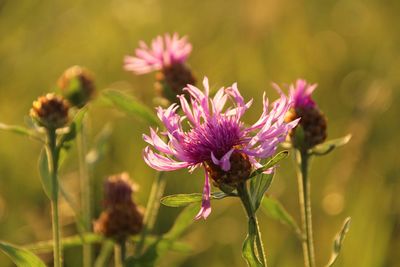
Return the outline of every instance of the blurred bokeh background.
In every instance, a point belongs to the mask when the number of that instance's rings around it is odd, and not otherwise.
[[[400,266],[400,158],[398,154],[400,101],[400,0],[386,0],[293,1],[287,0],[222,1],[100,0],[41,1],[27,0],[11,1],[0,0],[0,122],[23,125],[33,100],[40,95],[53,90],[58,77],[67,67],[77,64],[85,66],[95,72],[97,89],[113,88],[125,91],[152,107],[154,75],[135,76],[122,70],[123,55],[133,52],[140,39],[148,42],[157,35],[166,32],[176,32],[189,36],[194,48],[188,62],[200,80],[207,74],[214,89],[237,81],[245,99],[254,98],[255,103],[244,119],[249,122],[255,121],[261,111],[261,95],[264,90],[272,100],[278,96],[271,88],[270,83],[288,84],[301,77],[320,85],[313,95],[329,120],[328,130],[329,138],[336,138],[352,132],[353,138],[349,144],[324,157],[314,159],[311,174],[317,266],[323,266],[329,258],[333,238],[345,217],[351,216],[353,220],[337,266],[388,267]],[[51,238],[49,204],[42,190],[37,169],[37,159],[40,149],[40,143],[6,132],[0,132],[0,239],[22,244]],[[140,135],[149,130],[146,123],[108,108],[99,101],[90,106],[90,135],[95,136],[105,124],[111,123],[113,130],[107,154],[95,170],[96,214],[100,213],[103,178],[126,170],[141,187],[135,198],[144,207],[155,172],[141,160],[141,151],[145,145]],[[208,220],[194,223],[184,238],[195,248],[192,254],[169,253],[160,266],[212,267],[245,265],[240,253],[246,230],[245,217],[237,199],[214,202],[213,212]],[[269,259],[269,266],[289,267],[302,266],[301,245],[286,227],[260,213],[261,228]],[[297,186],[292,162],[289,158],[280,166],[269,194],[279,199],[299,221]],[[167,193],[201,192],[204,174],[199,170],[193,175],[181,171],[168,174]],[[74,148],[62,171],[62,181],[75,197],[79,197],[76,152]],[[160,234],[169,228],[179,210],[162,207],[156,229]],[[62,218],[65,235],[74,234],[73,215],[64,202]],[[66,250],[65,266],[80,266],[80,250]],[[0,266],[12,266],[11,262],[0,252]]]

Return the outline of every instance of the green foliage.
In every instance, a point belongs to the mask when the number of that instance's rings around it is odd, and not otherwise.
[[[334,150],[336,148],[344,145],[348,143],[350,140],[352,136],[351,134],[346,135],[346,136],[328,141],[316,146],[315,147],[311,149],[310,154],[318,156],[320,156],[328,154]]]
[[[179,215],[176,219],[172,228],[166,233],[161,237],[153,242],[147,249],[143,254],[138,257],[130,257],[126,259],[125,266],[128,267],[151,267],[156,266],[158,260],[173,248],[174,244],[183,234],[194,221],[194,218],[198,211],[198,205],[190,205],[185,208]]]
[[[151,110],[146,106],[141,103],[130,96],[121,92],[112,89],[102,90],[102,95],[114,105],[115,107],[129,115],[132,115],[142,119],[152,125],[157,126],[159,125],[159,121],[152,110]]]
[[[255,211],[257,211],[263,198],[265,193],[269,188],[271,186],[274,175],[274,173],[268,174],[262,174],[264,173],[260,174],[255,178],[253,178],[250,182],[250,195],[252,203],[253,206]]]
[[[1,241],[0,242],[0,250],[1,250],[10,257],[13,262],[18,266],[16,267],[46,267],[46,265],[35,255],[31,252],[26,249]]]
[[[287,151],[282,151],[278,153],[273,157],[265,164],[261,167],[257,169],[250,174],[249,178],[253,178],[253,177],[263,173],[265,171],[273,167],[282,160],[288,156],[289,152]]]
[[[256,251],[256,226],[253,220],[249,219],[249,225],[248,234],[245,239],[242,248],[242,255],[243,257],[246,261],[249,267],[263,267],[263,265],[258,258]]]
[[[43,148],[40,153],[39,157],[38,166],[40,176],[42,185],[43,188],[45,193],[48,197],[50,200],[52,197],[53,186],[52,183],[52,178],[49,170],[51,169],[51,168],[49,160],[48,150],[45,148]]]
[[[349,230],[351,221],[351,218],[349,217],[347,218],[346,218],[341,229],[337,234],[335,237],[333,245],[333,249],[332,252],[331,257],[326,267],[332,267],[336,261],[339,255],[345,236]]]
[[[177,194],[163,197],[161,200],[161,203],[166,206],[173,207],[179,207],[186,206],[193,203],[197,203],[202,201],[202,194],[200,193],[193,193],[189,194]],[[222,199],[231,195],[229,195],[223,192],[214,192],[212,193],[211,194],[211,199]]]
[[[304,239],[301,233],[301,231],[296,222],[291,215],[290,215],[279,201],[270,197],[266,197],[262,200],[261,207],[262,205],[262,209],[270,218],[274,219],[291,228],[297,235],[300,239]]]

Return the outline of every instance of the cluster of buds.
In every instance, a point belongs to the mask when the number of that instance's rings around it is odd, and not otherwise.
[[[327,120],[323,112],[318,107],[311,97],[312,92],[314,91],[317,85],[315,84],[309,86],[305,80],[298,80],[295,86],[291,84],[290,93],[292,100],[293,98],[293,103],[292,107],[286,115],[285,120],[288,122],[292,121],[298,118],[301,118],[298,126],[291,131],[289,135],[294,146],[297,148],[306,150],[324,142],[327,136]],[[302,131],[297,130],[301,126]]]
[[[93,76],[87,69],[79,66],[72,66],[65,71],[58,80],[58,86],[60,89],[63,96],[74,106],[81,108],[87,104],[95,95],[95,88]]]
[[[190,84],[195,84],[196,80],[191,70],[185,63],[192,49],[192,45],[188,42],[186,37],[179,38],[179,37],[176,33],[172,35],[167,34],[163,37],[159,36],[152,41],[151,48],[147,46],[144,42],[140,42],[140,48],[136,49],[134,57],[130,56],[126,56],[124,62],[124,67],[127,71],[131,71],[137,74],[144,74],[156,71],[156,76],[155,91],[168,103],[175,103],[178,101],[176,96],[183,93],[183,88]]]
[[[126,173],[122,173],[117,175],[111,176],[106,180],[104,187],[105,197],[104,202],[105,208],[96,222],[94,222],[94,228],[95,232],[99,233],[109,238],[111,238],[119,242],[124,242],[128,236],[137,234],[142,230],[143,224],[143,215],[138,206],[132,201],[132,194],[135,190],[135,187],[132,183],[128,174]]]
[[[55,129],[64,127],[68,123],[69,117],[68,115],[70,106],[68,102],[62,97],[51,93],[40,97],[35,101],[34,100],[33,105],[30,111],[30,116],[37,122],[39,126],[44,127],[48,129]]]

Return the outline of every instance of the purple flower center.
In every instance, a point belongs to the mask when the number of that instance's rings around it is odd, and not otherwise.
[[[195,164],[203,162],[211,159],[211,153],[213,153],[215,157],[220,158],[227,153],[230,149],[243,143],[244,136],[241,130],[241,123],[238,123],[233,117],[221,116],[213,117],[199,126],[192,129],[190,132],[186,133],[183,143],[183,150],[188,162]]]

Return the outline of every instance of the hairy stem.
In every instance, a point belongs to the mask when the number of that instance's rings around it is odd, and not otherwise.
[[[250,233],[251,229],[254,229],[256,237],[256,244],[258,255],[263,265],[263,266],[267,267],[266,257],[262,241],[261,234],[259,227],[258,221],[256,216],[254,207],[251,203],[251,201],[247,187],[245,183],[243,183],[238,186],[237,191],[238,189],[238,194],[242,202],[249,220],[249,235],[253,233]]]
[[[52,221],[52,227],[54,246],[53,245],[54,267],[62,267],[62,252],[60,240],[60,230],[59,219],[58,196],[59,189],[58,178],[58,150],[56,144],[56,134],[55,129],[47,129],[47,151],[49,162],[49,171],[51,175],[52,191],[51,201]]]
[[[142,252],[146,237],[151,231],[153,229],[160,205],[160,199],[165,191],[166,181],[164,176],[164,172],[158,172],[156,178],[153,182],[148,202],[147,203],[146,209],[143,221],[144,225],[143,229],[141,233],[140,239],[135,248],[135,254],[138,255]]]
[[[307,151],[296,151],[297,170],[299,193],[299,199],[301,215],[302,223],[302,229],[305,234],[305,238],[302,242],[304,261],[306,267],[315,267],[315,258],[313,241],[312,224],[311,200],[310,191],[310,181],[308,176],[309,160],[309,155]]]

